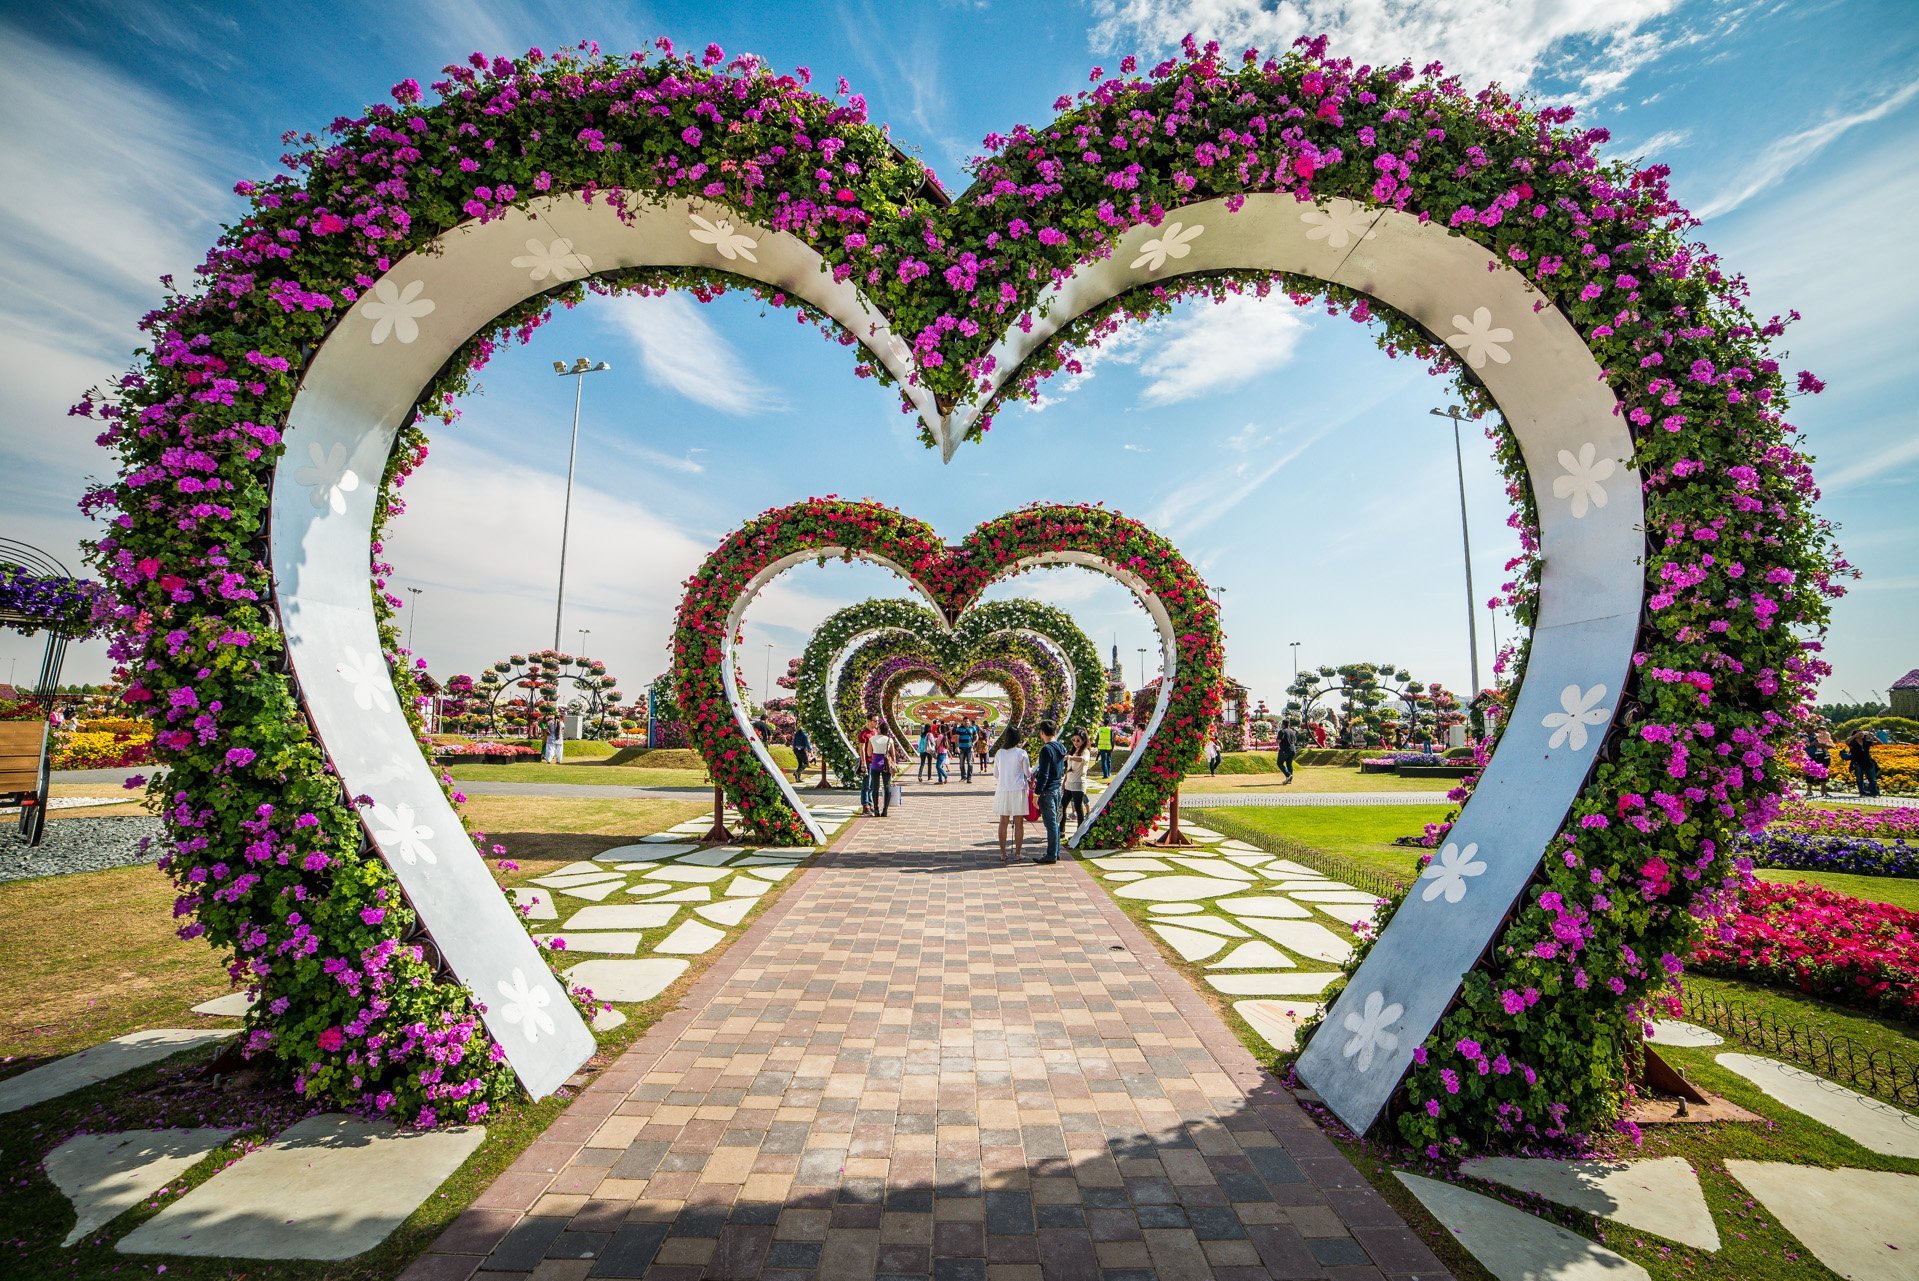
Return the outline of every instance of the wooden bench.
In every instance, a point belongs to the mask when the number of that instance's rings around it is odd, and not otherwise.
[[[49,747],[50,723],[45,720],[0,721],[0,804],[12,804],[21,806],[19,825],[21,839],[30,845],[38,845],[44,830],[49,784],[47,753]]]

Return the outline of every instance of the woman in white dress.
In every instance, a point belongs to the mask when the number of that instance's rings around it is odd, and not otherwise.
[[[999,856],[1003,863],[1009,863],[1022,856],[1026,817],[1029,811],[1029,788],[1031,765],[1027,752],[1020,746],[1021,734],[1017,728],[1009,726],[1002,736],[992,758],[992,766],[996,783],[992,812],[998,819]],[[1010,855],[1007,848],[1008,820],[1011,821],[1015,848]]]

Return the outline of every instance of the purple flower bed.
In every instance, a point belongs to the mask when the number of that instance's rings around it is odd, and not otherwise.
[[[1773,829],[1759,836],[1744,838],[1736,851],[1750,858],[1756,866],[1865,875],[1919,877],[1919,847],[1902,840],[1881,840],[1857,835],[1825,835]]]

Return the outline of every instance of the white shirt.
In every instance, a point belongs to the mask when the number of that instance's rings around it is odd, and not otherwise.
[[[869,742],[869,757],[874,756],[890,756],[894,745],[890,736],[883,734],[875,734]]]

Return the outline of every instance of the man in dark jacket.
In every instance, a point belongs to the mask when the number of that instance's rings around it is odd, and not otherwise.
[[[1289,722],[1282,727],[1278,734],[1277,755],[1277,764],[1284,777],[1284,785],[1290,785],[1294,780],[1294,764],[1299,744],[1299,731]]]
[[[810,750],[810,739],[803,727],[796,726],[791,740],[796,759],[795,781],[800,782],[809,762]]]
[[[1043,856],[1031,861],[1041,864],[1053,864],[1059,861],[1061,829],[1061,791],[1066,765],[1066,751],[1056,740],[1057,726],[1049,720],[1041,720],[1036,727],[1042,741],[1034,766],[1033,783],[1041,818],[1046,834],[1046,844]]]

